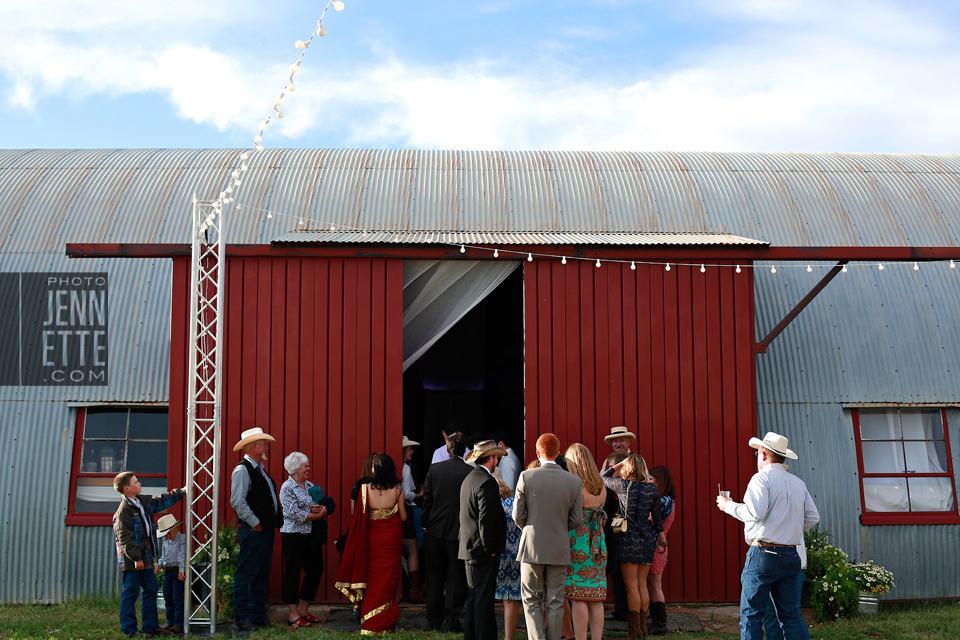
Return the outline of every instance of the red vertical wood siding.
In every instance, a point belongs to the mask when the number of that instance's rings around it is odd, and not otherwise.
[[[399,465],[402,435],[402,261],[397,259],[229,258],[224,353],[225,385],[222,443],[221,522],[235,521],[235,514],[229,504],[229,475],[242,454],[231,451],[243,430],[259,426],[278,440],[269,449],[267,469],[278,485],[288,477],[282,465],[284,456],[299,449],[311,459],[311,479],[337,501],[337,511],[329,520],[330,539],[325,552],[325,578],[317,595],[317,601],[340,601],[339,592],[333,587],[340,559],[331,542],[350,525],[350,492],[364,457],[373,450],[388,452]],[[182,443],[186,425],[187,316],[189,311],[189,262],[185,259],[174,261],[170,420],[171,446],[177,433]],[[271,600],[278,602],[282,562],[279,534],[276,539],[270,587]],[[171,457],[170,477],[183,477],[184,461]]]
[[[599,462],[611,451],[602,438],[614,426],[624,424],[639,436],[634,450],[643,455],[649,465],[667,465],[673,474],[678,492],[676,520],[670,533],[670,558],[664,579],[667,601],[739,601],[739,572],[745,550],[740,523],[716,510],[716,483],[740,496],[754,470],[747,442],[756,432],[756,393],[753,344],[754,331],[752,270],[717,269],[717,262],[708,263],[705,274],[697,267],[674,266],[669,272],[657,265],[602,264],[542,260],[524,264],[526,351],[526,460],[532,459],[537,435],[554,431],[565,446],[578,441],[589,445]]]

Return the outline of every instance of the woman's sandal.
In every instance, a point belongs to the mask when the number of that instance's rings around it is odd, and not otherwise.
[[[299,617],[295,620],[288,620],[288,625],[295,628],[300,627],[312,627],[312,624],[306,620],[302,617]]]
[[[322,621],[308,613],[301,613],[300,616],[303,619],[311,623],[319,623]]]

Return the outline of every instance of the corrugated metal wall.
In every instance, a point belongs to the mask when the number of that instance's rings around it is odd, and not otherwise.
[[[330,541],[327,546],[325,580],[316,598],[332,602],[341,598],[334,586],[339,560],[332,541],[350,525],[350,493],[366,454],[376,451],[388,452],[399,465],[402,435],[402,264],[401,260],[249,259],[229,259],[225,361],[226,377],[221,495],[222,513],[227,520],[236,520],[229,502],[229,475],[242,456],[231,450],[244,430],[259,426],[278,440],[270,445],[268,471],[278,486],[288,477],[282,466],[284,456],[298,449],[311,459],[311,479],[336,500],[338,510],[329,520]],[[180,327],[173,332],[173,352],[186,352],[187,307],[178,305],[174,312]],[[185,398],[179,393],[171,397],[171,429],[185,433]],[[178,261],[173,298],[186,300],[189,281],[185,261]],[[278,601],[281,572],[280,539],[276,538],[270,594]],[[182,478],[183,460],[171,459],[170,475]]]
[[[602,440],[614,425],[626,425],[639,437],[633,450],[642,454],[650,466],[664,464],[672,470],[678,489],[678,513],[671,533],[671,559],[664,580],[669,601],[736,601],[739,596],[739,563],[745,548],[739,524],[715,508],[716,483],[732,490],[746,485],[754,469],[746,441],[755,431],[752,278],[749,268],[739,275],[732,269],[674,267],[669,273],[660,266],[607,264],[598,269],[590,263],[524,262],[526,349],[526,459],[534,458],[535,434],[554,431],[564,447],[582,441],[602,460],[611,450]]]

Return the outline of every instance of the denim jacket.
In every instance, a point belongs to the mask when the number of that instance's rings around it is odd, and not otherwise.
[[[145,524],[139,508],[126,497],[122,498],[113,519],[118,561],[122,571],[136,571],[135,563],[141,559],[144,563],[143,569],[153,570],[158,546],[156,535],[156,525],[153,520],[155,513],[165,510],[181,500],[185,495],[182,489],[176,489],[155,498],[148,495],[140,495],[132,499],[140,502],[144,511],[151,520],[149,537],[147,536]]]

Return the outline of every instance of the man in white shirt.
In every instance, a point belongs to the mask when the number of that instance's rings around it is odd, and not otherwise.
[[[452,432],[449,437],[444,430],[441,432],[445,442],[442,446],[437,448],[434,452],[432,457],[431,464],[434,464],[445,461],[450,459],[450,444],[452,436],[461,436],[460,432]]]
[[[505,450],[508,454],[501,458],[497,469],[499,473],[499,477],[510,487],[511,491],[515,491],[520,471],[522,470],[520,458],[509,446],[504,433],[498,433],[494,438],[497,442],[499,447]]]
[[[797,459],[797,455],[787,447],[788,438],[769,431],[762,440],[751,438],[749,444],[756,452],[758,472],[750,479],[742,504],[721,495],[717,497],[717,506],[724,512],[744,522],[745,539],[750,546],[743,571],[740,611],[741,640],[764,640],[762,624],[768,600],[772,598],[785,640],[809,640],[809,630],[801,615],[796,580],[802,566],[798,546],[803,544],[803,533],[819,523],[819,513],[803,481],[787,472],[783,464],[786,458]]]

